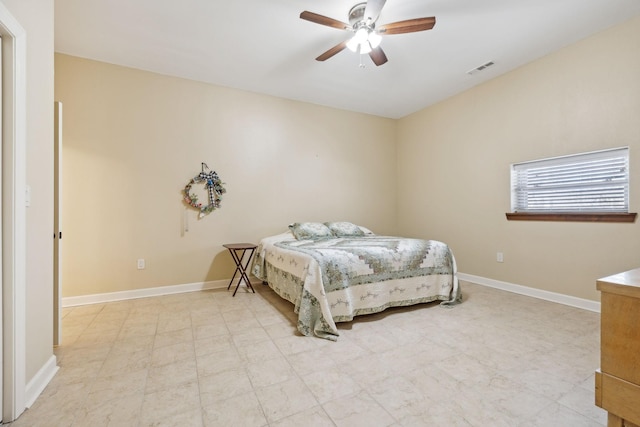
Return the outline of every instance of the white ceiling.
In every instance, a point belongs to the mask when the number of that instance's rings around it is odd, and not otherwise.
[[[367,55],[363,57],[364,68],[359,67],[360,56],[346,49],[325,62],[315,61],[315,57],[349,37],[352,33],[298,19],[301,11],[306,10],[346,22],[349,9],[359,0],[55,0],[55,50],[62,53],[199,81],[390,118],[400,118],[529,62],[590,35],[640,14],[640,0],[388,0],[378,20],[378,25],[412,18],[436,16],[436,25],[432,31],[385,36],[381,45],[390,61],[377,68]],[[469,76],[466,71],[492,60],[496,65]]]

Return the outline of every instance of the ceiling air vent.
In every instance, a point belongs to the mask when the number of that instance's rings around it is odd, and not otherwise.
[[[471,75],[486,69],[487,68],[493,66],[495,63],[493,61],[489,61],[473,69],[468,71],[467,74]]]

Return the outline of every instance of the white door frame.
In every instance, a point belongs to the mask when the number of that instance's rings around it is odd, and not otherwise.
[[[26,290],[26,210],[25,206],[26,170],[26,34],[23,28],[1,2],[0,5],[0,34],[2,46],[2,159],[1,163],[2,199],[2,355],[2,420],[6,422],[15,420],[25,409],[26,401]]]

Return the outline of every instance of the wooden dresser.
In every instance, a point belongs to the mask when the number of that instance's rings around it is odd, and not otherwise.
[[[601,355],[600,370],[596,372],[595,397],[596,405],[608,411],[608,427],[640,427],[640,268],[599,279],[596,286],[601,293]]]

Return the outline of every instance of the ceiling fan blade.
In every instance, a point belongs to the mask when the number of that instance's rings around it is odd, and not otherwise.
[[[317,61],[324,61],[330,58],[345,49],[348,41],[344,41],[328,50],[316,58]]]
[[[370,18],[372,22],[375,22],[378,18],[382,9],[387,1],[385,0],[369,0],[366,2],[366,6],[364,14],[364,20]]]
[[[429,30],[433,28],[436,22],[436,17],[426,17],[424,18],[419,18],[396,22],[394,23],[386,24],[376,28],[376,32],[382,35],[402,34],[407,33]]]
[[[351,30],[352,28],[350,25],[332,18],[321,15],[308,11],[304,11],[300,14],[300,18],[311,22],[339,29],[346,30]]]
[[[373,49],[372,49],[369,55],[372,60],[375,64],[377,66],[378,66],[382,65],[388,61],[388,60],[383,50],[379,46]]]

